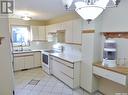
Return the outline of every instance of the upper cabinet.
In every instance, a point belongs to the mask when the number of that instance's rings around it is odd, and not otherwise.
[[[45,26],[31,26],[32,40],[46,40],[46,37]]]
[[[63,27],[66,33],[65,34],[65,42],[70,43],[74,40],[71,39],[73,39],[72,35],[73,37],[72,28],[72,24],[73,26],[72,21],[68,21],[63,23]]]
[[[54,33],[53,34],[57,32],[59,30],[64,30],[65,32],[65,42],[68,43],[72,43],[81,44],[81,38],[82,24],[82,19],[77,19],[73,20],[67,21],[60,23],[54,24],[46,26],[46,37],[48,40],[48,34]]]
[[[39,40],[46,40],[46,37],[45,26],[38,26],[39,38]]]
[[[65,29],[66,33],[66,37],[65,38],[67,43],[72,43],[81,44],[81,38],[82,24],[82,19],[77,19],[69,21],[63,23],[62,27]]]
[[[38,30],[38,26],[31,26],[32,39],[33,40],[38,40],[39,36],[38,38],[39,35]]]
[[[46,26],[46,38],[48,41],[49,34],[53,34],[57,32],[59,26],[57,24],[54,24]]]
[[[81,44],[81,37],[82,33],[81,35],[82,27],[82,19],[76,19],[78,20],[73,20],[73,38],[72,36],[73,40],[73,43],[76,43]]]

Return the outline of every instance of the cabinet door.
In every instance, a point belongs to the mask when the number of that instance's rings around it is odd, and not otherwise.
[[[34,67],[38,67],[41,66],[41,52],[35,52],[34,55]]]
[[[92,33],[87,33],[86,35],[86,33],[81,36],[83,36],[82,39],[83,37],[82,42],[82,49],[83,53],[82,58],[83,56],[83,62],[81,64],[81,82],[80,80],[81,84],[80,82],[82,88],[83,88],[89,92],[92,92],[92,71],[93,57],[93,50],[94,38],[94,34]]]
[[[82,26],[82,19],[76,19],[78,20],[73,20],[73,43],[81,43],[81,39],[82,37],[81,38]]]
[[[80,80],[81,87],[85,89],[86,90],[91,93],[92,92],[96,90],[97,90],[98,87],[97,86],[98,83],[97,80],[92,74],[93,73],[92,70],[93,63],[96,62],[94,58],[94,53],[95,55],[94,51],[95,47],[94,49],[95,43],[94,44],[95,38],[95,33],[84,33],[82,36],[82,56],[81,71],[81,82]]]
[[[72,21],[67,21],[69,22],[64,22],[64,28],[66,33],[65,38],[66,42],[67,42],[71,43],[72,41],[72,36],[73,38],[72,34],[73,36],[72,31]]]
[[[32,68],[33,66],[33,55],[28,55],[24,57],[24,61],[25,69]]]
[[[46,38],[45,27],[43,26],[38,26],[39,38],[37,39],[42,40],[46,40]]]
[[[56,26],[54,25],[49,25],[47,26],[46,27],[46,38],[48,41],[49,33],[51,33],[56,32]]]
[[[63,23],[59,23],[58,26],[59,26],[58,30],[65,30],[65,22],[61,22]]]
[[[55,60],[53,58],[52,63],[52,71],[53,75],[57,76],[56,77],[60,78],[61,73],[60,72],[60,63],[59,63]]]
[[[31,26],[32,38],[32,40],[38,40],[39,37],[38,26]]]
[[[88,91],[88,92],[92,92],[92,65],[88,65],[88,64],[84,62],[85,63],[81,63],[81,78],[80,83],[81,87]],[[90,64],[92,64],[91,62]]]
[[[17,56],[19,57],[14,57],[14,71],[15,71],[19,70],[24,69],[24,57],[23,57]]]

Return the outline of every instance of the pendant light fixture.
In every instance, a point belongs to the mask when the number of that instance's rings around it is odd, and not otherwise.
[[[74,0],[77,2],[74,2],[75,4],[76,9],[75,10],[83,19],[88,21],[88,22],[95,19],[96,18],[105,10],[107,6],[110,1],[110,0]],[[71,5],[73,2],[73,0],[63,0],[64,5],[66,9],[69,9]],[[117,6],[119,4],[120,0],[111,0],[113,2],[113,6]]]
[[[32,20],[32,16],[36,15],[33,13],[33,12],[25,10],[18,10],[16,11],[15,12],[15,16],[19,17],[20,19],[28,21],[28,20]]]
[[[21,16],[21,20],[22,19],[27,21],[32,19],[32,18],[26,15],[25,16]]]

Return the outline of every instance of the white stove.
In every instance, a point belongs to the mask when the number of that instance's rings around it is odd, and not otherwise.
[[[50,55],[52,53],[57,53],[57,51],[53,50],[44,50],[46,51],[42,51],[42,68],[46,73],[51,74],[51,68]]]

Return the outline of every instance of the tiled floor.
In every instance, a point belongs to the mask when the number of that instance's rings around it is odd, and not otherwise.
[[[15,91],[16,95],[89,95],[86,92],[81,89],[73,90],[71,89],[63,83],[54,77],[52,76],[50,76],[45,73],[40,69],[42,68],[39,68],[35,69],[27,70],[25,71],[15,72]],[[34,85],[33,81],[31,84],[30,81],[33,80],[36,82],[38,82],[37,85]]]

